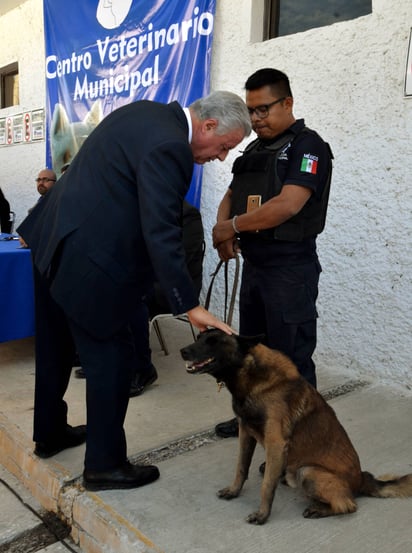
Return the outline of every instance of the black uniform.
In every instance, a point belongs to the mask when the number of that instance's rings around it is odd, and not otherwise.
[[[316,250],[316,235],[324,229],[329,191],[332,155],[329,147],[318,134],[304,126],[304,119],[299,119],[281,135],[270,141],[256,140],[233,165],[232,196],[232,216],[244,212],[246,208],[247,195],[260,194],[263,202],[279,194],[284,184],[302,185],[314,191],[309,200],[298,214],[281,225],[257,233],[245,232],[239,235],[241,249],[244,260],[240,293],[240,333],[244,335],[266,334],[268,346],[282,351],[294,361],[300,372],[312,385],[316,386],[315,366],[312,357],[316,344],[316,331],[318,283],[321,269]]]

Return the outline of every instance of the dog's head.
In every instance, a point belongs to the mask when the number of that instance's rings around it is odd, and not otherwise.
[[[245,357],[250,349],[262,341],[263,336],[249,337],[234,335],[229,335],[222,331],[217,329],[212,329],[199,334],[197,341],[185,347],[180,350],[182,357],[186,362],[186,371],[192,374],[197,374],[206,373],[210,374],[219,380],[225,381],[228,376],[236,371],[243,366]]]

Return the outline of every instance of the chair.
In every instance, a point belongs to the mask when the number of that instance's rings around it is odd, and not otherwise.
[[[14,231],[16,216],[15,212],[14,211],[10,211],[9,221],[10,225],[10,229],[9,233],[12,234]]]
[[[222,267],[224,267],[224,281],[225,291],[224,310],[222,318],[224,322],[231,326],[232,322],[237,291],[239,281],[240,265],[239,254],[234,258],[235,265],[231,290],[229,284],[229,262],[219,261],[215,270],[212,274],[205,301],[205,308],[208,309],[212,298],[212,294],[215,281]],[[169,351],[163,334],[159,325],[159,321],[166,318],[172,318],[189,324],[192,332],[193,340],[196,341],[196,333],[186,314],[175,316],[170,313],[160,313],[150,319],[150,329],[154,329],[162,349],[167,356]]]
[[[163,319],[173,318],[175,319],[189,324],[192,334],[194,342],[196,339],[196,335],[195,330],[193,326],[189,320],[186,314],[175,316],[171,313],[164,313],[154,316],[150,321],[150,333],[154,329],[159,342],[161,348],[165,355],[169,355],[169,350],[167,346],[166,341],[160,327],[159,321]]]
[[[231,326],[233,318],[234,309],[239,279],[240,267],[240,261],[239,256],[237,253],[234,259],[235,263],[235,267],[233,275],[233,280],[231,289],[229,294],[229,265],[230,261],[225,262],[221,260],[219,261],[215,270],[211,276],[212,278],[207,293],[205,301],[205,308],[209,309],[210,304],[212,297],[212,293],[216,278],[219,273],[221,268],[224,267],[224,288],[225,292],[224,303],[224,310],[222,318],[225,323]]]

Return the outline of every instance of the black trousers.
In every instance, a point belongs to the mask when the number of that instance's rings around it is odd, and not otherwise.
[[[128,405],[131,380],[136,365],[135,342],[129,324],[108,340],[98,340],[72,321],[66,318],[65,314],[50,295],[47,281],[34,268],[36,316],[36,372],[33,440],[45,442],[52,440],[62,431],[67,423],[67,405],[64,399],[70,377],[74,353],[77,349],[86,375],[87,438],[86,445],[85,468],[89,470],[104,471],[119,467],[127,459],[127,449],[124,428],[124,421]],[[139,319],[144,322],[144,314]]]
[[[135,352],[134,376],[150,371],[152,363],[150,343],[149,326],[149,308],[144,300],[141,304],[130,321],[130,328],[132,333]]]
[[[321,268],[317,260],[306,264],[281,267],[256,267],[245,260],[243,265],[242,278],[239,301],[240,326],[239,330],[241,335],[255,335],[264,334],[266,338],[266,345],[274,349],[278,349],[290,357],[297,366],[300,374],[316,388],[316,379],[315,364],[311,358],[316,347],[317,331],[317,318],[316,301],[318,294],[318,285]]]
[[[63,398],[68,386],[75,352],[74,343],[70,332],[68,323],[63,312],[50,296],[47,281],[41,277],[37,269],[33,266],[34,278],[35,302],[35,349],[36,367],[33,436],[34,442],[49,442],[54,440],[64,428],[67,423],[67,405]]]

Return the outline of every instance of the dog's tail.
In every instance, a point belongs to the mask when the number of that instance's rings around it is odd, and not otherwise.
[[[391,475],[385,475],[375,478],[370,472],[362,472],[362,481],[359,493],[366,496],[385,498],[390,498],[401,497],[403,498],[412,496],[412,474],[408,474],[400,477]]]

